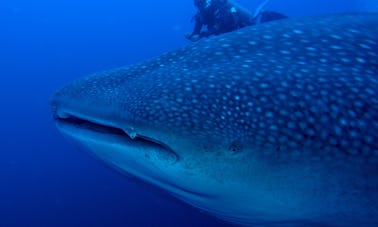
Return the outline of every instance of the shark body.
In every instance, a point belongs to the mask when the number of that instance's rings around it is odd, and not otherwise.
[[[52,111],[59,130],[101,160],[122,172],[130,174],[164,189],[186,202],[229,222],[245,225],[280,226],[306,225],[354,226],[358,225],[373,226],[378,224],[378,22],[378,14],[340,14],[277,21],[246,28],[227,34],[201,41],[142,63],[95,74],[75,81],[56,92],[51,101]]]

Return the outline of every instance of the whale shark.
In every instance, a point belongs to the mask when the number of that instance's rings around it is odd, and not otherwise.
[[[378,13],[352,13],[314,16],[281,20],[244,28],[233,32],[199,41],[140,63],[109,70],[78,79],[56,91],[50,101],[52,114],[57,127],[63,135],[93,156],[122,173],[133,176],[162,189],[185,202],[227,222],[238,225],[257,226],[378,226]]]

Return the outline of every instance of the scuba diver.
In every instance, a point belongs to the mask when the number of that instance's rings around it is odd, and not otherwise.
[[[229,32],[248,26],[279,19],[287,18],[285,15],[271,11],[264,11],[264,8],[269,1],[267,0],[259,6],[254,14],[252,14],[247,10],[229,0],[194,0],[194,4],[198,9],[198,11],[192,19],[196,22],[192,34],[186,34],[186,38],[194,42],[202,38]],[[208,27],[203,30],[203,26]]]

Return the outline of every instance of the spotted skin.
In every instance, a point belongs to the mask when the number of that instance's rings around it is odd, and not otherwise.
[[[246,138],[258,146],[271,146],[285,150],[307,147],[324,155],[330,152],[342,152],[346,154],[363,154],[369,156],[378,156],[378,116],[377,73],[378,57],[376,15],[345,15],[341,21],[332,16],[322,18],[315,21],[311,18],[277,23],[243,29],[234,33],[186,47],[138,65],[103,73],[78,81],[84,85],[76,95],[80,97],[95,97],[96,102],[115,103],[120,111],[132,114],[135,121],[147,121],[156,126],[186,134],[195,134],[206,138],[213,137],[227,138],[231,141],[242,138]]]
[[[262,156],[273,157],[278,160],[304,159],[313,160],[359,160],[360,170],[367,164],[366,170],[357,171],[357,174],[367,174],[370,180],[365,186],[370,188],[369,195],[377,192],[378,172],[370,173],[378,168],[378,14],[342,14],[277,21],[243,29],[224,35],[207,39],[139,64],[100,73],[78,80],[58,91],[53,98],[52,103],[54,111],[58,110],[73,115],[86,115],[107,120],[108,125],[116,125],[128,133],[133,131],[137,134],[153,131],[158,131],[182,138],[195,137],[195,141],[207,140],[210,145],[219,142],[226,147],[228,152],[249,152],[242,147],[253,147],[253,151],[258,150]],[[364,213],[375,214],[377,207],[372,207]],[[244,219],[235,222],[252,224]],[[378,203],[377,196],[368,198]],[[378,223],[377,219],[373,218],[371,223]],[[355,223],[365,223],[358,219]],[[217,152],[209,148],[209,152]]]

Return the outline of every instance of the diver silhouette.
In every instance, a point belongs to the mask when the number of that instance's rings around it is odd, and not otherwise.
[[[246,9],[229,0],[194,0],[194,4],[199,10],[191,20],[196,22],[192,33],[187,33],[186,38],[194,42],[202,38],[229,32],[248,26],[260,23],[286,18],[286,16],[280,13],[271,11],[265,11],[264,8],[269,1],[267,0],[259,6],[254,14],[253,14]],[[206,25],[206,29],[202,28]]]

